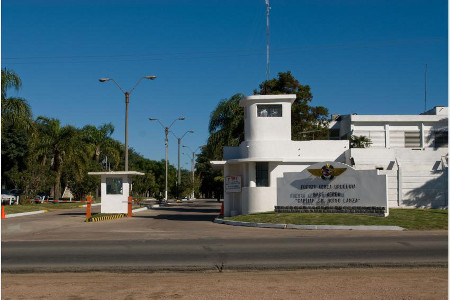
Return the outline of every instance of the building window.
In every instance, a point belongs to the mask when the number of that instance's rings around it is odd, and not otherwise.
[[[442,131],[436,131],[435,134],[435,144],[434,142],[435,148],[443,147],[447,147],[448,145],[448,131],[440,130]]]
[[[418,131],[406,131],[405,134],[405,148],[419,148],[421,147],[420,132]]]
[[[257,113],[258,117],[282,117],[282,106],[281,104],[277,104],[275,105],[257,105]]]
[[[269,185],[269,177],[268,162],[256,162],[256,186],[259,187],[268,187]]]
[[[123,194],[122,187],[122,182],[123,182],[122,178],[119,178],[109,177],[107,178],[106,179],[106,194]]]

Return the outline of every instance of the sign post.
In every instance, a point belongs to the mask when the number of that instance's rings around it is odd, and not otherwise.
[[[87,196],[87,205],[86,216],[86,220],[89,220],[91,217],[91,201],[92,197],[91,196]]]
[[[232,193],[236,193],[241,192],[241,186],[242,188],[241,180],[241,176],[226,176],[225,179],[225,192]]]

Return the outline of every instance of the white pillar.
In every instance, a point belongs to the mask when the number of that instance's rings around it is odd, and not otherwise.
[[[254,162],[249,162],[248,165],[248,169],[249,185],[250,189],[252,187],[256,187],[256,163]]]
[[[390,133],[389,124],[385,124],[385,148],[390,148]]]
[[[425,147],[425,136],[424,125],[425,124],[421,123],[420,128],[420,145],[423,150]]]
[[[224,216],[227,217],[231,216],[231,212],[230,214],[231,208],[231,201],[232,201],[230,193],[227,193],[225,190],[225,186],[224,187]],[[224,167],[224,178],[227,176],[229,176],[229,168],[228,164],[225,164]],[[225,185],[225,182],[224,184]]]

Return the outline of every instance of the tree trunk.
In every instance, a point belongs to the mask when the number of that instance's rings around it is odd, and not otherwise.
[[[59,200],[61,197],[61,185],[60,181],[61,177],[61,173],[57,171],[55,179],[54,190],[54,198],[55,200]]]
[[[55,178],[54,191],[54,198],[55,200],[59,200],[61,197],[61,185],[62,167],[62,159],[59,155],[55,155],[54,165],[54,169],[56,174]]]

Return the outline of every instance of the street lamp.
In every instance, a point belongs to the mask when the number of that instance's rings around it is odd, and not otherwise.
[[[194,192],[195,188],[194,181],[194,170],[195,154],[199,149],[203,147],[204,146],[198,146],[194,152],[190,147],[184,145],[181,147],[187,148],[192,152],[191,165],[192,179],[192,183],[193,187],[192,188],[192,193],[191,198],[192,200],[195,196]]]
[[[128,171],[128,114],[129,96],[131,93],[139,84],[143,79],[148,79],[153,80],[157,77],[155,76],[145,76],[141,77],[130,91],[124,91],[116,81],[112,78],[100,78],[99,81],[102,82],[113,81],[125,96],[126,111],[125,114],[125,171]]]
[[[181,184],[181,177],[180,160],[180,149],[181,141],[186,134],[191,133],[192,133],[193,135],[194,131],[190,130],[188,131],[187,131],[179,138],[175,135],[173,131],[169,131],[176,137],[178,141],[178,179],[177,192],[177,196],[179,196],[179,188]]]
[[[163,128],[165,132],[165,201],[169,200],[168,199],[168,136],[169,130],[174,123],[178,120],[185,120],[185,118],[184,117],[180,117],[176,119],[169,125],[171,126],[164,126],[159,119],[151,118],[148,119],[151,121],[158,121],[159,123]]]

